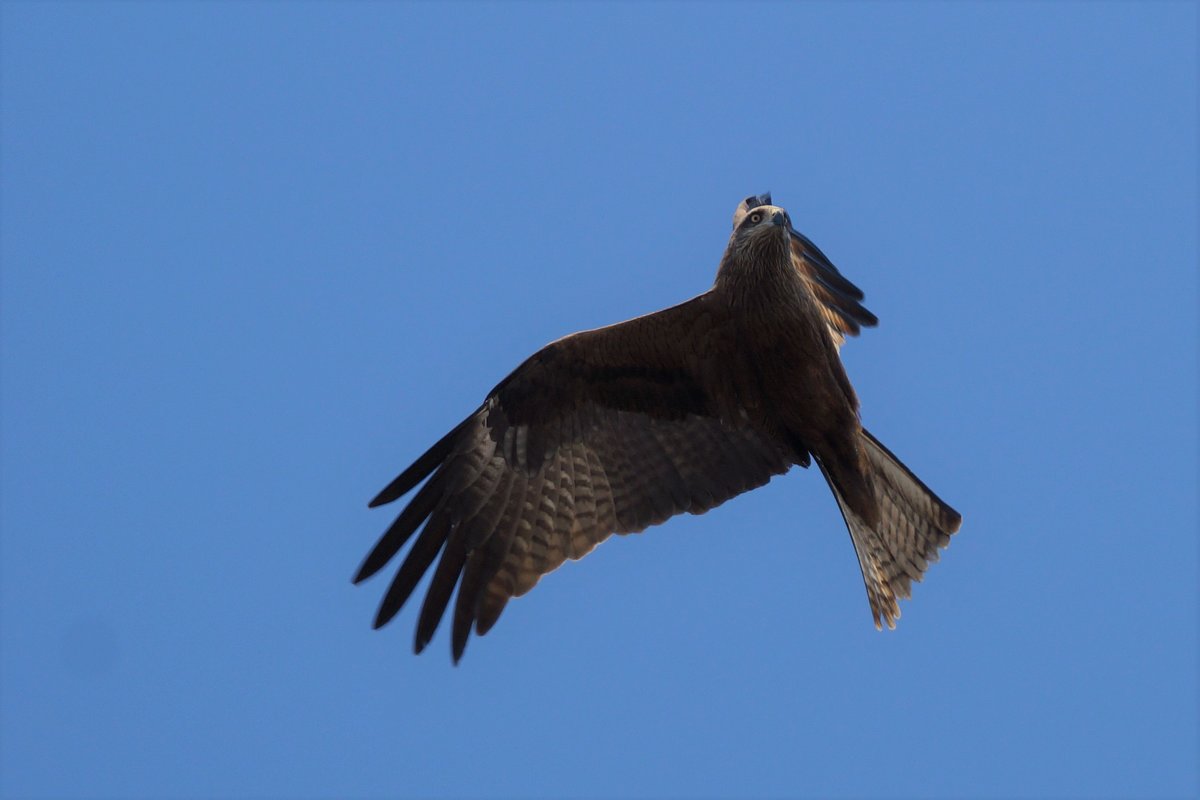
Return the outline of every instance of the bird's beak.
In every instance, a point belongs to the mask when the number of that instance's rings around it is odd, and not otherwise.
[[[771,224],[775,226],[780,226],[788,228],[790,232],[790,225],[786,214],[782,211],[777,211],[773,213],[771,220]]]

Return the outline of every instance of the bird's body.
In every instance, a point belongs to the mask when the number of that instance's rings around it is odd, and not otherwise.
[[[876,622],[894,626],[898,603],[961,520],[860,426],[856,396],[837,353],[842,337],[876,321],[858,302],[861,295],[810,242],[792,229],[788,215],[765,197],[751,197],[738,206],[733,233],[710,290],[682,304],[626,322],[565,337],[538,351],[502,381],[479,409],[382,491],[372,506],[399,498],[433,473],[365,561],[355,581],[369,577],[395,555],[423,521],[427,521],[385,597],[376,620],[377,627],[395,615],[440,551],[441,556],[418,621],[416,650],[424,649],[458,585],[452,636],[455,660],[460,657],[472,625],[480,635],[493,625],[509,598],[521,595],[567,558],[580,558],[611,534],[636,532],[682,512],[700,513],[789,469],[816,460],[838,500],[858,554]]]

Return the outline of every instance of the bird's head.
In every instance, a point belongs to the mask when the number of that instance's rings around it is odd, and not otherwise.
[[[765,255],[765,251],[778,251],[782,254],[790,254],[790,233],[792,226],[789,214],[782,208],[768,203],[751,207],[739,207],[739,213],[735,215],[735,226],[730,244],[731,248],[738,251],[751,250],[758,255]],[[747,206],[757,198],[748,198],[742,205]]]
[[[758,207],[772,205],[772,197],[770,192],[748,196],[738,204],[733,217],[733,228],[736,230],[740,224],[745,218],[749,211]]]

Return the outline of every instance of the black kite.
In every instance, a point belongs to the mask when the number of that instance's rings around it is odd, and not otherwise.
[[[428,644],[458,586],[452,624],[452,653],[457,663],[473,626],[479,636],[493,627],[509,599],[523,594],[567,559],[580,559],[613,533],[635,533],[682,512],[702,513],[798,464],[805,467],[815,460],[833,491],[855,546],[876,627],[895,627],[899,605],[962,520],[860,424],[857,398],[837,353],[844,337],[878,322],[860,303],[863,296],[812,242],[794,230],[788,214],[765,195],[746,198],[735,212],[733,232],[711,289],[680,305],[611,326],[569,335],[542,348],[501,381],[478,408],[371,500],[372,507],[395,501],[429,477],[368,555],[354,580],[359,582],[379,571],[425,523],[386,593],[374,623],[378,628],[394,617],[441,553],[417,622],[415,651]]]

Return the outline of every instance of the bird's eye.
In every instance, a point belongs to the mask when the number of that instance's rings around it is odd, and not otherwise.
[[[755,212],[749,215],[750,221],[755,224],[759,223],[763,218],[763,214],[760,212]]]

